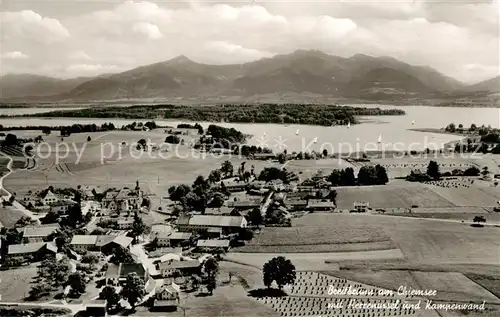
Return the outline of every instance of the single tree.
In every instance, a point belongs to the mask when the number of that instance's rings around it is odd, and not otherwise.
[[[388,183],[389,181],[386,169],[382,166],[377,164],[375,167],[375,171],[377,180],[377,184],[383,185],[384,184]]]
[[[211,171],[208,177],[208,181],[212,184],[214,184],[220,181],[221,179],[221,171],[218,169],[216,169]]]
[[[218,263],[215,259],[215,258],[211,257],[206,260],[203,267],[203,270],[206,276],[207,288],[209,291],[211,296],[213,293],[213,291],[216,287],[217,276],[219,269]]]
[[[78,294],[82,294],[85,293],[86,287],[86,285],[82,275],[78,272],[76,272],[68,276],[68,284],[71,288],[72,290]]]
[[[474,224],[477,226],[481,226],[481,223],[486,223],[486,220],[484,216],[475,216],[473,219]]]
[[[296,273],[295,266],[291,262],[291,261],[281,256],[278,256],[265,263],[263,269],[263,277],[264,285],[269,288],[271,287],[273,280],[281,291],[284,285],[293,284],[296,278]]]
[[[106,306],[107,304],[107,310],[113,309],[114,308],[118,305],[120,300],[120,296],[116,291],[116,289],[112,286],[105,286],[102,290],[99,295],[99,298],[107,301]]]
[[[199,175],[195,180],[193,183],[192,187],[194,188],[199,186],[204,189],[208,189],[208,183],[202,175]]]
[[[126,279],[125,285],[123,287],[121,292],[121,296],[127,300],[131,306],[133,311],[135,311],[135,307],[138,302],[146,295],[145,285],[143,280],[134,272],[128,275]]]
[[[438,163],[434,161],[430,161],[427,168],[427,175],[434,179],[439,179],[441,174],[440,173],[439,167]]]
[[[118,247],[113,250],[112,255],[110,262],[117,265],[121,263],[133,263],[134,261],[133,257],[132,256],[128,250],[122,247]]]
[[[255,207],[248,213],[247,217],[249,222],[253,225],[260,226],[263,222],[263,218],[260,209],[261,208]]]
[[[481,175],[485,178],[490,174],[489,170],[487,166],[484,166],[481,172]]]
[[[223,173],[225,178],[232,177],[234,169],[232,164],[230,161],[226,160],[221,165],[221,169],[220,169],[222,173]]]
[[[132,234],[134,238],[134,242],[137,242],[137,238],[149,232],[150,228],[144,223],[142,218],[137,214],[135,214],[134,219],[132,226],[131,234]]]
[[[328,197],[332,203],[336,205],[337,193],[338,192],[334,189],[331,189],[329,192]]]
[[[170,187],[168,191],[169,193],[170,199],[174,201],[181,201],[191,190],[192,189],[188,186],[184,184],[182,184],[180,185],[175,187],[175,186]]]

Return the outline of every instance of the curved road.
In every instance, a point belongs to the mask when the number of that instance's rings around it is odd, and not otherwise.
[[[9,200],[12,196],[12,195],[8,190],[3,187],[3,180],[13,172],[12,167],[13,161],[12,157],[9,156],[2,152],[0,152],[0,156],[1,155],[8,158],[9,160],[8,164],[7,165],[7,169],[10,171],[4,175],[0,178],[0,189],[1,189],[7,193],[7,195],[2,197],[2,199]],[[23,206],[17,201],[13,201],[13,207],[14,207],[29,217],[37,222],[37,224],[40,224],[40,221],[37,216]]]

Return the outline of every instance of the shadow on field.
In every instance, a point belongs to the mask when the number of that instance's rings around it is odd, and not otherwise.
[[[472,227],[478,228],[482,228],[485,226],[481,224],[474,223],[474,224],[469,225]]]
[[[258,289],[252,290],[248,292],[248,296],[253,297],[261,298],[264,297],[278,297],[287,296],[287,294],[282,290],[271,288],[262,288]]]

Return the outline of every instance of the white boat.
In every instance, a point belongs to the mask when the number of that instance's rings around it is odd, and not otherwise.
[[[350,128],[350,122],[348,122],[347,128]]]
[[[415,124],[415,120],[413,120],[412,123],[413,126]]]
[[[297,129],[295,133],[295,135],[299,135],[299,129]]]
[[[318,139],[316,136],[313,141],[315,143],[317,143]]]
[[[381,143],[382,141],[382,137],[380,134],[378,138],[378,143]]]

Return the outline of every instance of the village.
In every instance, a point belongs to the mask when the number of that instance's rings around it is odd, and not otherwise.
[[[194,314],[192,306],[204,299],[209,303],[213,295],[242,288],[245,292],[237,298],[257,297],[258,309],[269,307],[283,316],[298,315],[308,303],[308,293],[322,297],[312,304],[320,314],[342,315],[342,311],[331,310],[326,293],[330,285],[370,288],[375,286],[338,276],[326,276],[317,270],[330,270],[350,257],[361,259],[371,252],[377,257],[399,260],[404,257],[394,241],[402,238],[387,235],[382,229],[396,222],[411,227],[406,218],[419,223],[431,217],[446,226],[460,223],[468,233],[468,224],[486,228],[473,234],[494,230],[497,207],[495,170],[468,160],[433,159],[428,153],[401,161],[393,158],[380,159],[376,155],[344,159],[346,165],[337,165],[335,157],[327,153],[307,153],[307,160],[295,153],[277,154],[248,147],[248,159],[238,161],[222,156],[218,166],[210,165],[212,169],[194,177],[191,183],[178,183],[152,193],[151,182],[120,183],[91,185],[83,183],[73,186],[50,185],[48,181],[42,186],[8,192],[3,196],[2,261],[1,282],[18,290],[2,294],[1,305],[31,304],[56,309],[70,309],[72,313],[87,316],[128,315]],[[276,283],[280,291],[285,285],[296,300],[285,300],[273,293],[252,294],[262,282],[269,288]],[[163,138],[164,134],[183,137],[172,141],[185,148],[183,140],[198,134],[198,128],[190,132],[180,129],[167,129],[157,136]],[[463,188],[469,190],[461,203],[454,193]],[[465,210],[457,219],[445,219],[455,211]],[[118,176],[122,165],[107,165]],[[400,310],[398,316],[413,315],[415,310]],[[59,174],[69,166],[64,163],[55,166]],[[9,215],[14,212],[24,215],[9,222]],[[391,287],[377,282],[377,292]],[[392,299],[383,297],[378,301],[388,304]],[[334,169],[317,167],[325,162]],[[142,140],[126,142],[144,146]],[[37,161],[37,169],[48,163]],[[350,311],[361,317],[364,311]],[[304,168],[304,164],[316,167],[311,170]],[[213,299],[221,310],[220,299]],[[268,278],[269,270],[277,273]],[[139,163],[147,167],[147,160]],[[278,274],[289,276],[283,280]]]

